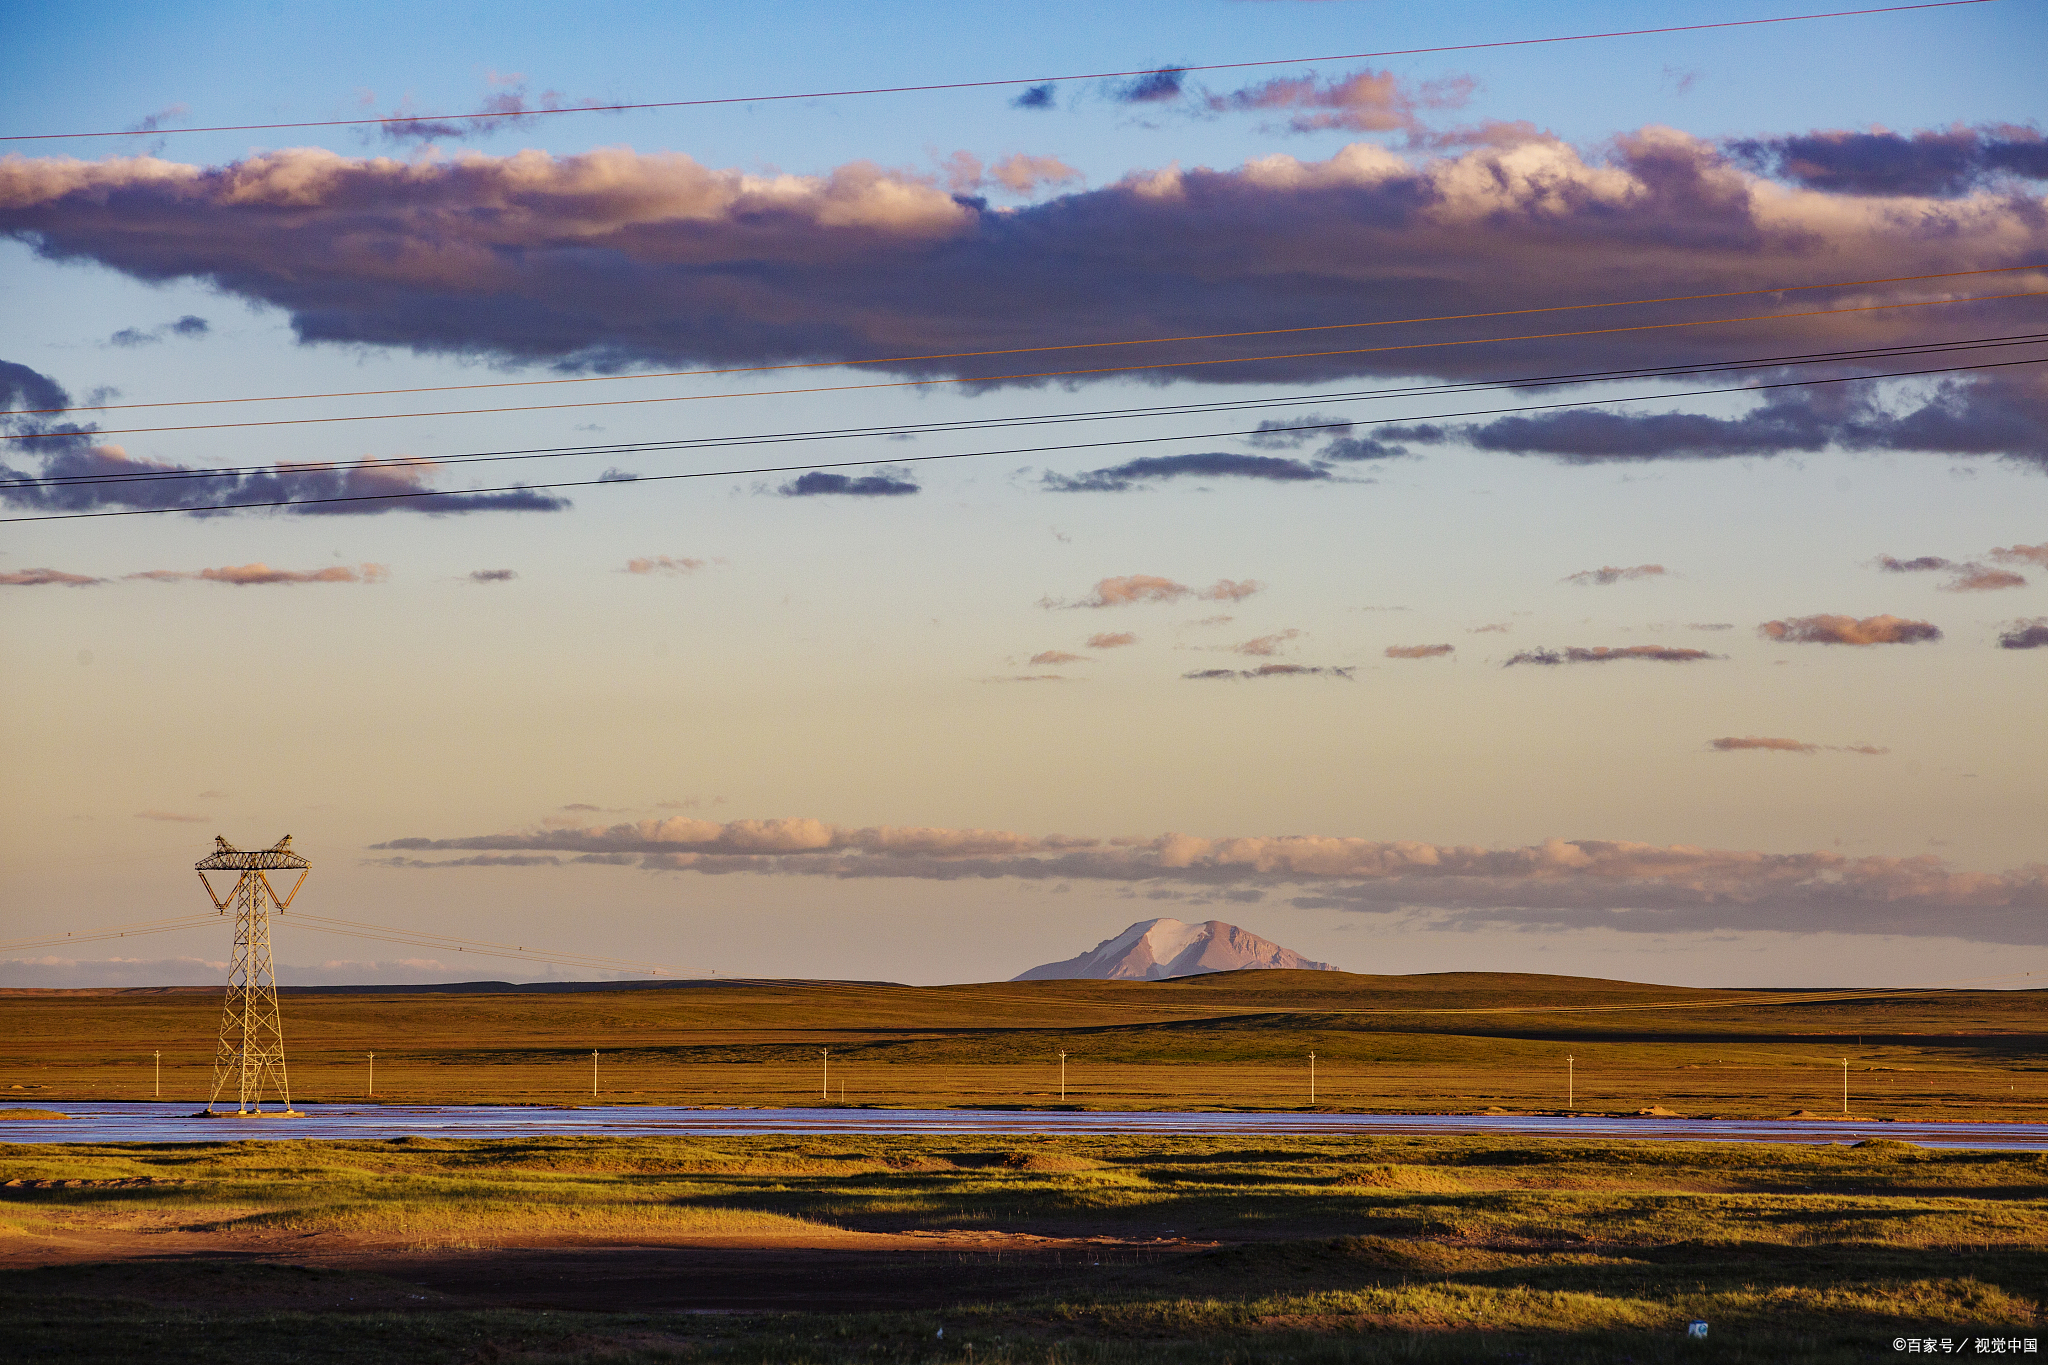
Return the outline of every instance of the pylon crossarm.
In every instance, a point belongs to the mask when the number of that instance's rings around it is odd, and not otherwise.
[[[196,873],[205,888],[210,899],[218,911],[224,912],[230,902],[229,900],[224,900],[214,893],[204,871],[202,870]],[[231,890],[230,899],[234,896]]]
[[[299,877],[288,894],[280,899],[264,873],[259,871],[256,875],[263,885],[280,912],[285,911],[308,876],[309,870],[301,870]]]

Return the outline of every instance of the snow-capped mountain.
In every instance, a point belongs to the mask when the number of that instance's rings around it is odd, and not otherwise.
[[[1090,951],[1074,958],[1035,967],[1013,978],[1018,981],[1078,978],[1099,979],[1155,980],[1206,973],[1253,969],[1338,970],[1329,964],[1311,960],[1238,927],[1217,920],[1191,924],[1167,917],[1138,922]]]

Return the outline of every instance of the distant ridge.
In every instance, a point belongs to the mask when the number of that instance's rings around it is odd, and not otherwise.
[[[1138,922],[1090,951],[1076,957],[1035,967],[1012,979],[1016,981],[1068,979],[1157,980],[1193,975],[1254,969],[1339,970],[1330,964],[1314,961],[1232,924],[1214,920],[1192,925],[1169,917]]]

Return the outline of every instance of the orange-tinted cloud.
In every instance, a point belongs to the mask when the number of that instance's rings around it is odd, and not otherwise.
[[[1059,650],[1048,650],[1034,655],[1029,660],[1029,664],[1041,666],[1054,666],[1076,662],[1086,661],[1084,656]]]
[[[2001,563],[2030,563],[2048,570],[2048,541],[2038,545],[2015,545],[2010,547],[1996,548],[1991,551],[1989,557]]]
[[[1821,614],[1766,622],[1757,628],[1763,637],[1782,642],[1856,645],[1903,644],[1940,640],[1943,634],[1933,623],[1905,619],[1888,614],[1859,619],[1842,615]]]
[[[1268,657],[1278,654],[1283,645],[1301,636],[1303,632],[1297,629],[1290,628],[1285,630],[1252,639],[1232,647],[1232,651],[1244,655],[1258,657]]]
[[[1199,591],[1170,579],[1154,575],[1138,574],[1101,579],[1087,596],[1074,602],[1063,602],[1048,598],[1041,601],[1040,606],[1061,607],[1104,608],[1145,603],[1171,603],[1191,597],[1215,601],[1237,601],[1261,591],[1263,585],[1255,580],[1234,581],[1222,578],[1209,588]]]
[[[1086,641],[1087,647],[1099,650],[1129,646],[1138,642],[1138,636],[1133,632],[1102,632],[1090,636]]]
[[[1036,156],[1019,153],[1007,156],[995,162],[988,170],[988,177],[1017,194],[1028,194],[1041,187],[1077,184],[1084,178],[1081,172],[1052,156]]]
[[[1214,680],[1263,679],[1281,677],[1321,676],[1351,680],[1355,669],[1350,667],[1316,666],[1282,663],[1273,663],[1246,670],[1210,669],[1192,671],[1181,675],[1186,680]]]
[[[705,566],[708,561],[701,559],[660,555],[628,559],[625,572],[638,575],[660,574],[679,576],[695,572]]]
[[[104,583],[105,579],[61,571],[51,568],[33,568],[0,573],[0,586],[86,586]]]
[[[331,566],[315,570],[294,570],[274,569],[260,562],[245,565],[203,569],[195,571],[152,570],[128,574],[127,578],[159,582],[200,581],[218,582],[236,586],[324,583],[381,583],[388,579],[389,571],[386,565],[366,563],[359,566]]]
[[[1955,592],[1976,591],[1990,591],[2025,586],[2027,582],[2024,576],[2016,572],[1974,564],[1958,565],[1955,576],[1940,587],[1945,591]]]
[[[1447,644],[1403,646],[1390,646],[1385,649],[1385,657],[1396,659],[1424,659],[1445,656],[1454,653],[1454,646]]]

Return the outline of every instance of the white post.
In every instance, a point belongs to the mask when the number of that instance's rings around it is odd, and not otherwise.
[[[368,1061],[368,1085],[366,1091],[366,1098],[374,1098],[374,1051],[367,1053]]]
[[[829,1049],[822,1049],[823,1067],[821,1082],[821,1098],[829,1102]]]
[[[1067,1054],[1064,1050],[1058,1053],[1060,1064],[1060,1098],[1063,1104],[1066,1100],[1067,1091],[1066,1084],[1066,1062]]]
[[[1845,1057],[1842,1061],[1843,1072],[1842,1089],[1842,1111],[1845,1116],[1849,1113],[1849,1060]]]
[[[1315,1054],[1312,1050],[1308,1055],[1311,1065],[1311,1104],[1314,1105],[1316,1101],[1316,1087]]]
[[[593,1060],[593,1073],[592,1092],[594,1098],[598,1095],[598,1051],[593,1050],[592,1056]]]
[[[161,1055],[160,1050],[153,1053],[155,1061],[155,1098],[161,1099],[161,1068],[160,1059]]]
[[[1575,1058],[1568,1055],[1568,1110],[1575,1108]]]

